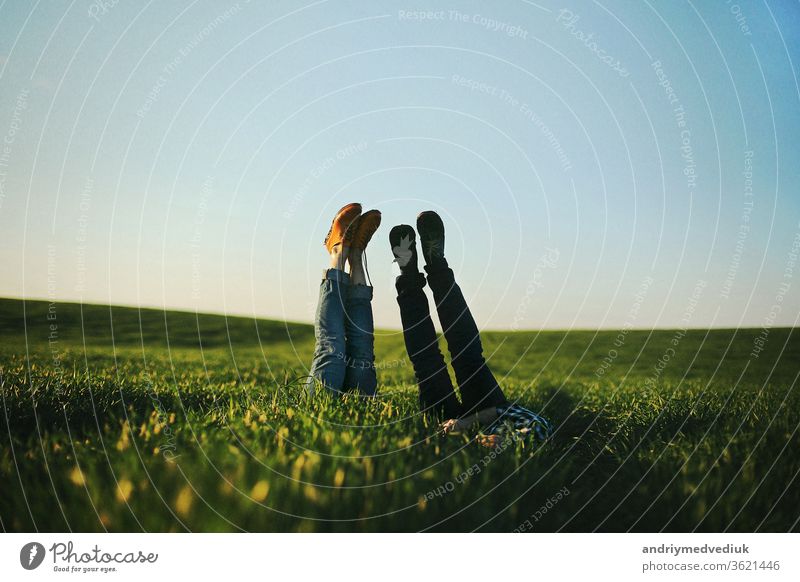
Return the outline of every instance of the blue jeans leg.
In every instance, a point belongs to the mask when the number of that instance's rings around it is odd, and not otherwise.
[[[375,395],[377,388],[377,380],[374,360],[374,324],[371,303],[373,295],[373,288],[365,285],[351,285],[347,296],[345,328],[346,332],[346,368],[343,386],[345,390],[356,389],[362,393],[371,396]]]
[[[326,270],[320,287],[319,298],[315,321],[315,332],[316,342],[308,386],[309,391],[313,394],[315,381],[323,384],[325,388],[336,394],[341,393],[344,386],[346,362],[346,334],[345,330],[346,310],[345,306],[348,299],[350,284],[349,275],[343,271],[331,268]]]

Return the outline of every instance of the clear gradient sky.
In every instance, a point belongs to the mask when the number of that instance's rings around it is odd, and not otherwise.
[[[0,5],[0,266],[0,296],[177,308],[311,322],[325,256],[322,241],[334,211],[350,200],[383,210],[383,225],[368,249],[377,326],[399,328],[388,234],[391,225],[412,220],[424,208],[440,211],[448,228],[447,252],[480,325],[491,329],[796,325],[800,309],[800,265],[791,261],[800,244],[800,88],[800,2],[563,2],[512,0],[505,2],[142,2],[105,0],[62,2],[7,0]]]

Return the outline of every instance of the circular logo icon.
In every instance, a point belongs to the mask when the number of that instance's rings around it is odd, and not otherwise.
[[[20,552],[20,562],[23,568],[27,570],[32,570],[38,567],[43,561],[45,557],[45,549],[43,545],[37,542],[30,542],[23,546]]]

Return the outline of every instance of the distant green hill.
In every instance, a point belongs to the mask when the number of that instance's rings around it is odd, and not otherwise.
[[[46,343],[53,332],[59,341],[70,343],[84,341],[90,345],[144,345],[162,344],[177,347],[198,347],[209,348],[216,347],[267,344],[290,339],[302,343],[313,339],[314,334],[312,325],[251,318],[127,307],[40,301],[0,298],[0,319],[1,341],[15,343],[26,335],[28,344]]]

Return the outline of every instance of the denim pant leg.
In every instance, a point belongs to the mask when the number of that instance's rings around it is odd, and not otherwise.
[[[319,298],[315,321],[315,331],[316,343],[308,385],[309,391],[313,394],[315,379],[334,393],[340,393],[343,388],[345,373],[346,344],[345,323],[346,313],[345,306],[350,285],[349,275],[341,270],[332,268],[326,270],[320,287]]]
[[[400,274],[396,279],[397,301],[399,306],[406,349],[414,370],[419,389],[419,401],[422,412],[432,412],[440,419],[460,417],[460,405],[454,391],[438,341],[431,317],[427,298],[423,290],[426,278],[420,273]]]
[[[377,380],[374,360],[374,323],[371,302],[373,295],[373,287],[364,285],[350,285],[346,301],[346,317],[345,321],[346,339],[346,368],[343,386],[345,390],[356,389],[367,396],[374,396],[377,389]]]
[[[460,289],[455,280],[453,271],[449,268],[444,258],[425,267],[436,304],[439,317],[445,336],[461,394],[463,413],[468,414],[485,408],[507,404],[507,400],[483,357],[483,351],[478,329]]]

